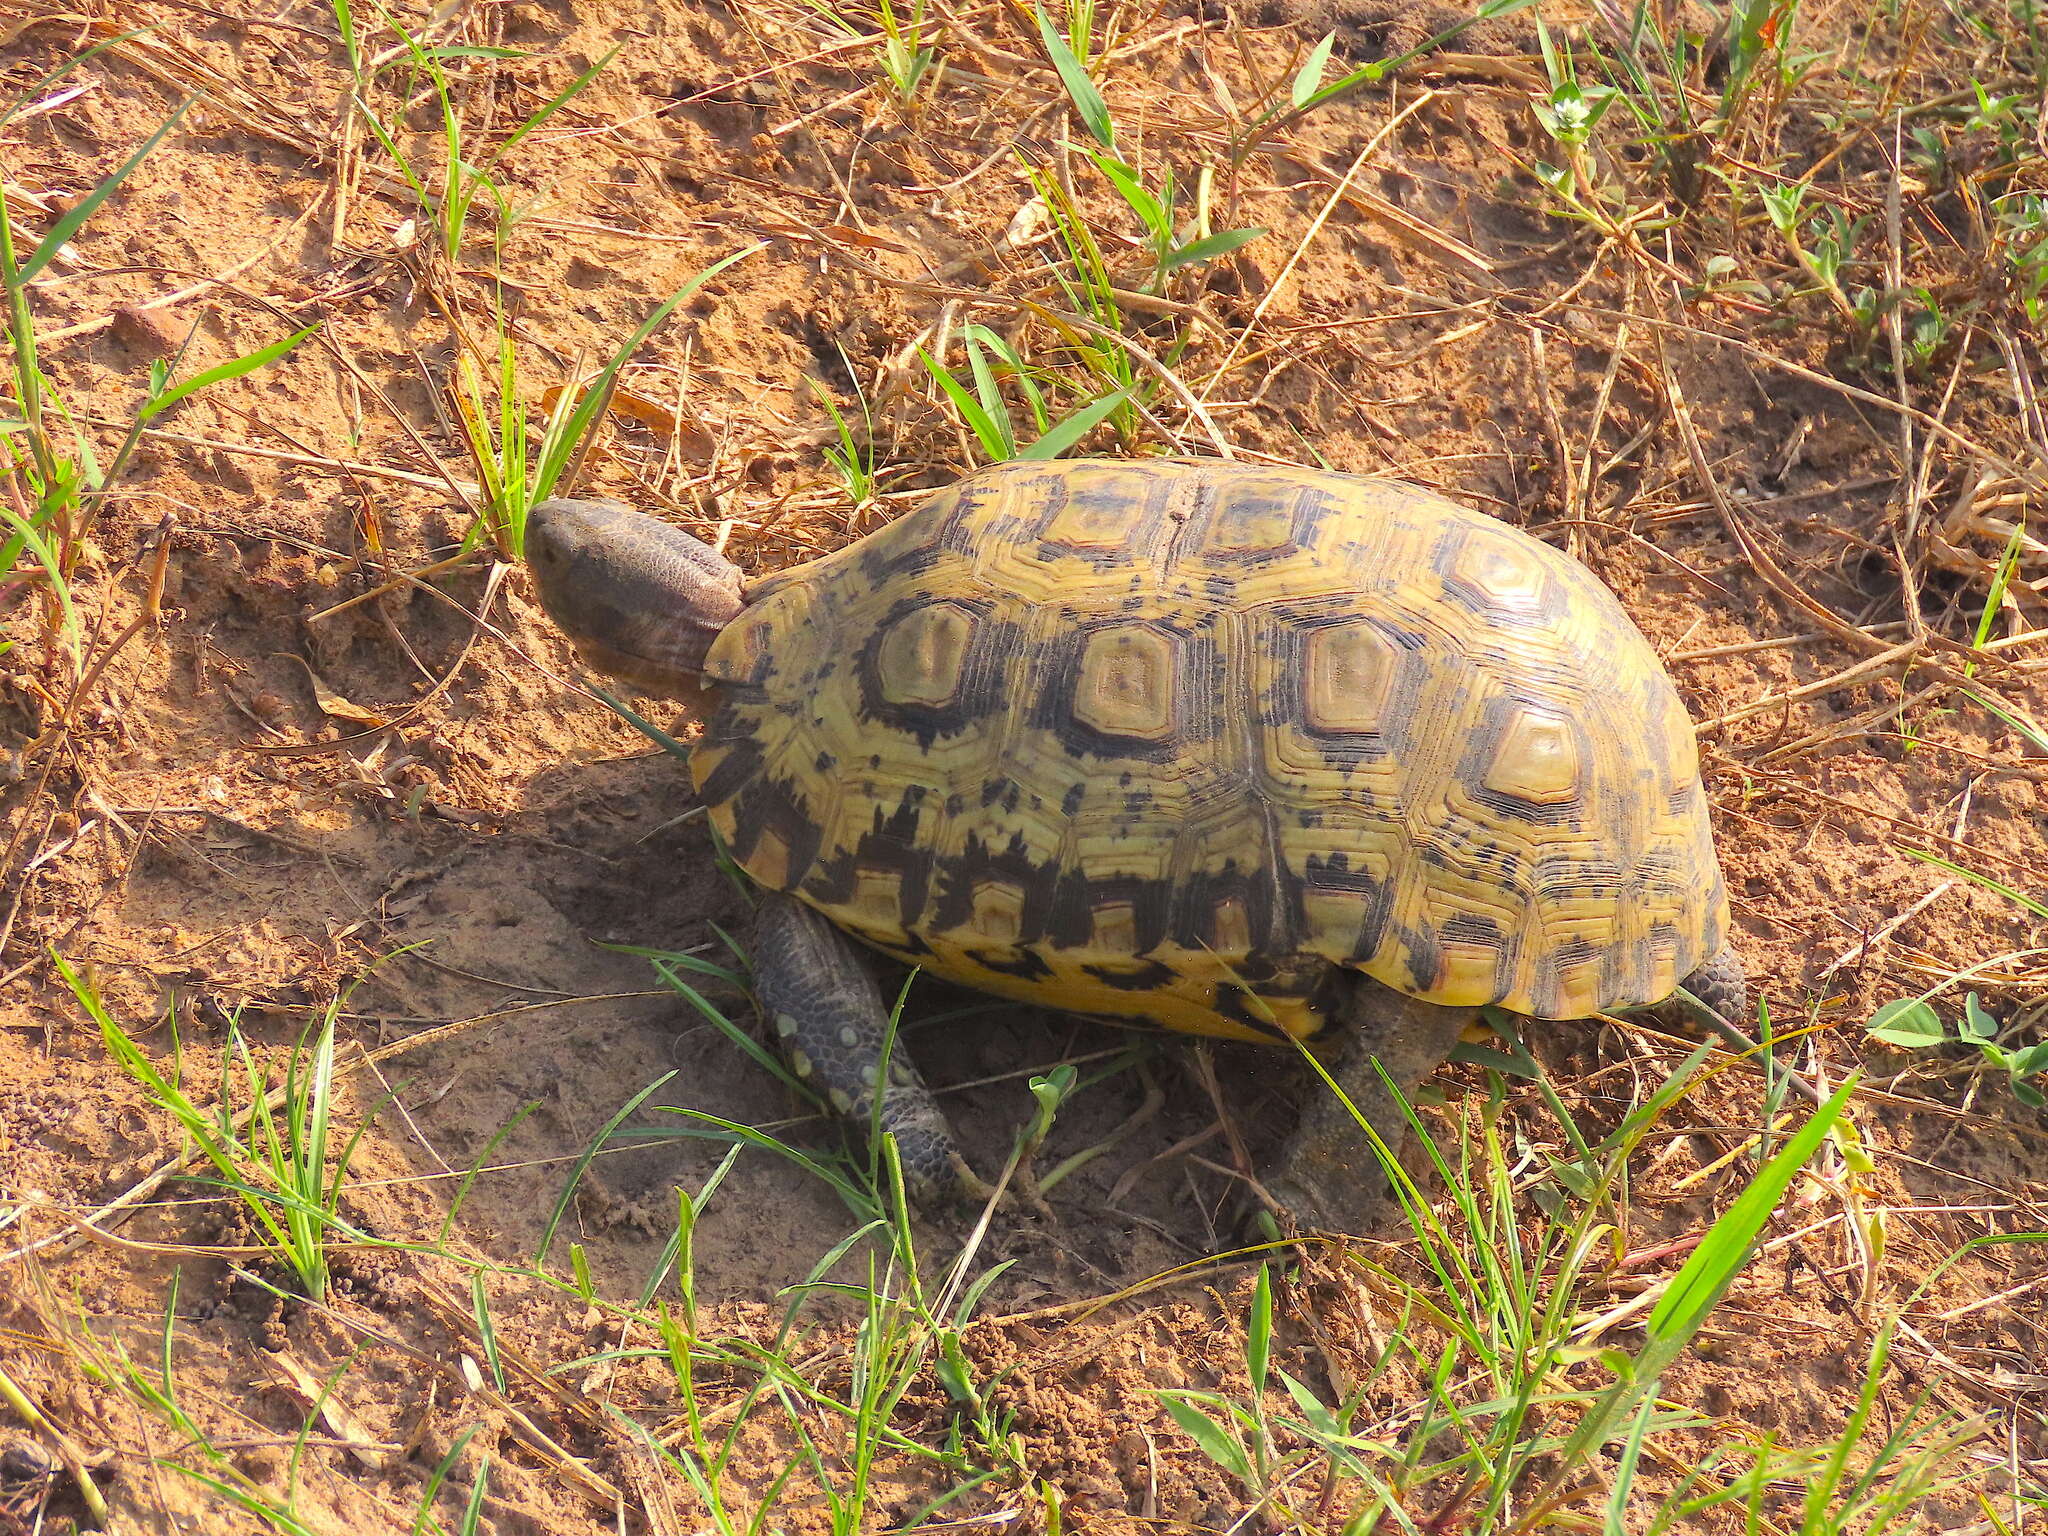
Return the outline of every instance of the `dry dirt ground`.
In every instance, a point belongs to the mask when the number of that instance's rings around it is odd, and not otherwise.
[[[29,107],[0,127],[0,176],[24,249],[194,95],[194,106],[32,288],[45,372],[109,453],[161,360],[190,376],[317,322],[311,341],[160,416],[81,545],[72,594],[102,670],[77,697],[35,583],[9,584],[0,708],[0,1367],[91,1471],[119,1531],[410,1531],[434,1469],[475,1428],[434,1509],[455,1530],[481,1457],[492,1469],[477,1528],[502,1533],[710,1529],[688,1484],[620,1428],[674,1423],[676,1382],[659,1359],[605,1360],[653,1335],[566,1291],[497,1270],[529,1264],[579,1155],[636,1094],[749,1124],[790,1121],[792,1098],[618,942],[724,957],[744,918],[676,763],[587,694],[519,569],[480,551],[421,582],[396,579],[457,552],[475,491],[449,387],[460,345],[510,315],[527,403],[609,353],[692,274],[759,240],[640,348],[577,482],[664,512],[762,573],[841,545],[975,458],[913,347],[951,356],[970,321],[1051,352],[1049,250],[1018,150],[1073,181],[1120,271],[1140,262],[1025,11],[1002,5],[931,8],[940,72],[904,107],[879,72],[870,11],[848,32],[798,3],[642,0],[401,8],[397,18],[439,53],[479,153],[601,60],[590,85],[502,158],[455,256],[357,112],[331,8],[143,1],[0,7],[0,74]],[[1196,384],[1208,425],[1168,390],[1128,441],[1097,433],[1090,451],[1235,453],[1423,480],[1574,550],[1622,595],[1698,718],[1742,949],[1800,1068],[1832,1085],[1860,1068],[1863,1166],[1831,1145],[1664,1394],[1710,1421],[1692,1436],[1822,1442],[1846,1422],[1879,1323],[1906,1308],[1876,1415],[1889,1424],[1921,1395],[1975,1423],[1957,1487],[1910,1512],[1923,1528],[2042,1529],[2042,1252],[2024,1242],[1976,1249],[1915,1291],[1971,1238],[2048,1230],[2048,1124],[1963,1052],[1887,1050],[1861,1029],[1881,1003],[1930,990],[1951,1019],[1970,989],[2017,1043],[2034,1037],[2042,989],[2043,763],[1981,697],[2047,719],[2038,646],[1996,651],[1958,688],[2006,528],[2041,508],[2034,342],[1977,304],[1969,220],[1923,180],[1888,209],[1894,131],[1825,121],[1828,81],[1897,82],[1896,107],[1968,89],[1957,14],[1912,2],[1895,12],[1821,3],[1796,14],[1815,75],[1730,151],[1821,173],[1863,227],[1862,282],[1882,284],[1891,244],[1958,319],[1903,382],[1845,341],[1758,213],[1716,190],[1619,240],[1549,215],[1528,165],[1551,154],[1529,103],[1548,94],[1529,12],[1464,36],[1446,56],[1271,131],[1233,169],[1231,136],[1329,25],[1341,68],[1425,36],[1417,13],[1105,9],[1104,85],[1125,153],[1264,237],[1180,276],[1128,331]],[[1259,1529],[1275,1523],[1171,1421],[1157,1388],[1244,1389],[1245,1264],[1118,1298],[1117,1292],[1235,1243],[1238,1157],[1270,1146],[1304,1085],[1293,1063],[1248,1049],[1189,1050],[957,995],[919,982],[906,1037],[984,1167],[1000,1165],[1031,1105],[1024,1080],[1062,1060],[1119,1066],[1062,1111],[1040,1165],[1107,1143],[1034,1209],[998,1210],[977,1262],[1008,1262],[965,1346],[1016,1425],[1018,1465],[936,1515],[978,1529],[1046,1529],[1049,1484],[1071,1529]],[[207,1101],[233,1020],[270,1065],[340,996],[345,1123],[376,1116],[349,1169],[345,1217],[387,1247],[342,1245],[328,1304],[281,1303],[236,1271],[282,1280],[218,1189],[175,1179],[98,1218],[181,1147],[57,976],[52,954],[89,971],[112,1014]],[[781,1158],[746,1153],[705,1208],[694,1235],[701,1333],[767,1340],[787,1297],[852,1223],[831,1190]],[[1683,1100],[1640,1155],[1591,1309],[1641,1295],[1741,1188],[1759,1078],[1738,1067]],[[634,1303],[720,1144],[622,1141],[585,1170],[546,1263],[559,1280],[579,1242],[598,1298]],[[1591,1126],[1612,1126],[1690,1043],[1591,1022],[1542,1028],[1530,1043],[1560,1094]],[[1319,1385],[1372,1359],[1386,1321],[1323,1255],[1282,1287],[1276,1359]],[[64,1530],[86,1507],[10,1408],[0,1531]],[[425,75],[400,55],[364,91],[439,187],[438,106]],[[960,1478],[894,1446],[853,1529],[890,1529]],[[859,426],[856,382],[871,408],[883,493],[856,511],[828,462],[830,398]],[[785,1414],[743,1435],[732,1490],[742,1520],[797,1449]],[[167,1304],[183,1427],[103,1369],[118,1343],[155,1375]],[[1535,1089],[1512,1078],[1503,1115],[1535,1167],[1563,1141]],[[1994,639],[2040,623],[2040,545],[2025,545]],[[926,1373],[895,1414],[914,1441],[943,1443],[947,1396]],[[781,1492],[775,1527],[826,1531],[834,1518],[807,1473]],[[1467,1065],[1441,1074],[1442,1115],[1476,1114],[1487,1080]],[[1758,287],[1680,303],[1718,254]],[[1442,1488],[1413,1509],[1429,1531],[1479,1528]],[[974,1218],[945,1211],[917,1228],[942,1263]],[[1641,1521],[1680,1458],[1646,1466]],[[251,1489],[297,1512],[298,1528],[252,1512]],[[830,1148],[832,1131],[799,1118],[786,1135]],[[832,1323],[803,1346],[834,1371]],[[359,14],[370,54],[397,35]],[[1787,1529],[1795,1486],[1763,1507]],[[488,1274],[488,1345],[471,1291]]]

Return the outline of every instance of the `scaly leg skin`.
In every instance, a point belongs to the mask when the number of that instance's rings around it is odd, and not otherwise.
[[[1684,979],[1681,986],[1704,1006],[1698,1007],[1679,999],[1684,1012],[1719,1038],[1730,1052],[1747,1057],[1759,1057],[1767,1053],[1745,1032],[1756,1015],[1748,986],[1745,967],[1733,948],[1724,945],[1711,959]],[[1788,1067],[1776,1066],[1774,1061],[1765,1070],[1777,1072],[1785,1082],[1814,1104],[1825,1103],[1825,1096],[1802,1075]]]
[[[889,1053],[888,1080],[877,1117],[875,1105],[889,1014],[870,966],[852,940],[814,910],[788,895],[764,892],[757,911],[753,960],[755,989],[763,1011],[791,1068],[836,1111],[865,1129],[873,1123],[895,1136],[907,1191],[920,1206],[955,1192],[976,1193],[986,1189],[958,1153],[940,1108],[898,1039]]]
[[[1407,1119],[1374,1065],[1375,1057],[1406,1099],[1449,1057],[1465,1029],[1479,1017],[1477,1008],[1442,1006],[1418,1001],[1360,974],[1331,1021],[1339,1042],[1323,1063],[1363,1118],[1397,1156],[1410,1135]],[[1392,1214],[1390,1180],[1371,1141],[1349,1109],[1321,1081],[1313,1081],[1305,1107],[1273,1175],[1264,1180],[1286,1223],[1299,1230],[1362,1235]]]
[[[1731,947],[1724,945],[1713,957],[1683,980],[1682,987],[1720,1017],[1718,1022],[1702,1015],[1701,1022],[1721,1033],[1723,1025],[1738,1031],[1745,1029],[1754,1020],[1745,969],[1740,958]],[[1688,1006],[1687,1012],[1698,1013]]]

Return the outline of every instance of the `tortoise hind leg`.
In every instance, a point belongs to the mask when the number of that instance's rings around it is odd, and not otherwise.
[[[877,1113],[876,1103],[889,1015],[871,968],[852,940],[812,909],[784,893],[763,893],[756,916],[753,961],[755,988],[763,1013],[792,1069],[836,1111],[866,1129],[872,1125],[895,1136],[907,1190],[920,1205],[957,1189],[973,1192],[982,1187],[960,1156],[940,1108],[899,1042],[889,1051],[887,1084]]]
[[[1754,1020],[1745,966],[1732,947],[1724,944],[1712,958],[1682,980],[1681,986],[1719,1017],[1719,1022],[1738,1030],[1747,1028]],[[1718,1028],[1715,1020],[1702,1016],[1702,1022]]]
[[[1333,1080],[1389,1150],[1398,1155],[1410,1136],[1409,1122],[1374,1061],[1407,1099],[1449,1056],[1465,1029],[1479,1017],[1477,1008],[1440,1006],[1413,999],[1362,974],[1347,975],[1345,994],[1332,1020],[1338,1043],[1323,1061]],[[1371,1140],[1342,1100],[1319,1081],[1312,1082],[1300,1117],[1274,1172],[1264,1181],[1285,1217],[1299,1229],[1353,1234],[1368,1231],[1392,1213],[1390,1179]]]
[[[1720,1039],[1726,1048],[1740,1057],[1757,1057],[1763,1064],[1768,1082],[1773,1073],[1817,1106],[1827,1098],[1812,1082],[1788,1066],[1775,1066],[1776,1042],[1767,1035],[1760,1043],[1745,1032],[1759,1017],[1749,989],[1745,967],[1733,948],[1725,945],[1707,962],[1685,978],[1680,986],[1698,1003],[1682,998],[1677,1000],[1685,1013]]]

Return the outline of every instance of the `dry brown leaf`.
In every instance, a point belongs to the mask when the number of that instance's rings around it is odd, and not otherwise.
[[[389,723],[387,717],[355,703],[331,687],[303,657],[281,652],[276,653],[297,662],[306,671],[319,709],[330,717],[373,728],[381,728]]]
[[[908,254],[908,248],[896,241],[845,224],[833,224],[822,227],[820,233],[834,240],[866,249],[891,251]]]
[[[671,435],[685,454],[700,462],[709,461],[716,453],[716,439],[701,422],[680,415],[677,409],[625,388],[619,387],[613,390],[609,403],[609,413],[631,420],[652,430]],[[563,392],[563,385],[546,389],[541,398],[542,409],[551,414]]]
[[[382,1471],[382,1464],[372,1452],[385,1443],[356,1418],[336,1392],[289,1352],[265,1356],[281,1386],[295,1398],[303,1410],[317,1408],[322,1421],[353,1458],[367,1470]]]

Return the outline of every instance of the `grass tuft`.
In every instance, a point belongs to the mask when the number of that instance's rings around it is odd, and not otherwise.
[[[189,1096],[181,1085],[174,1017],[172,1021],[174,1064],[167,1075],[107,1011],[90,979],[54,953],[52,962],[83,1010],[97,1025],[110,1056],[159,1110],[169,1115],[218,1174],[220,1187],[237,1197],[254,1218],[271,1255],[295,1276],[302,1294],[316,1301],[326,1298],[330,1279],[328,1248],[335,1235],[356,1235],[339,1212],[349,1163],[374,1117],[364,1117],[346,1143],[336,1147],[333,1133],[335,1028],[344,998],[338,997],[308,1029],[289,1056],[283,1081],[274,1088],[235,1019],[231,1020],[216,1103],[210,1112]]]

